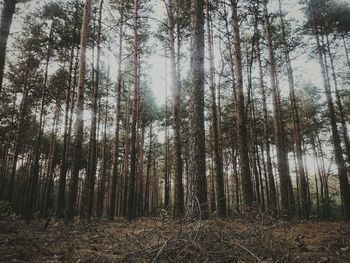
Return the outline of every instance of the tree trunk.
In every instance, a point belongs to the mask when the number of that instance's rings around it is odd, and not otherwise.
[[[149,214],[149,210],[150,184],[150,176],[152,161],[152,153],[153,133],[153,126],[151,122],[150,126],[149,137],[149,145],[147,157],[147,163],[146,174],[145,187],[144,202],[143,209],[147,217]]]
[[[231,0],[232,8],[233,39],[233,44],[235,60],[235,74],[236,80],[235,87],[236,99],[237,125],[238,135],[239,149],[240,163],[242,179],[243,201],[246,206],[250,206],[254,203],[254,198],[252,182],[250,170],[248,150],[248,140],[247,136],[246,117],[244,103],[243,83],[242,62],[241,42],[240,35],[238,16],[238,0]]]
[[[190,164],[191,166],[190,173],[192,177],[192,188],[190,200],[194,217],[208,218],[207,189],[205,149],[205,136],[204,113],[204,0],[193,0],[191,3],[191,75],[190,98],[190,149]]]
[[[54,183],[53,176],[55,164],[55,156],[56,140],[58,129],[59,118],[60,108],[61,105],[57,102],[56,103],[56,107],[54,116],[54,120],[51,132],[50,141],[50,143],[48,155],[48,161],[46,175],[46,182],[45,191],[43,191],[43,203],[41,211],[41,214],[46,217],[49,216],[48,212],[53,208],[52,203],[53,205],[53,189]]]
[[[308,218],[309,214],[307,192],[307,185],[306,181],[305,170],[303,162],[302,143],[302,139],[300,129],[300,122],[297,102],[295,94],[294,80],[293,71],[290,58],[290,54],[285,30],[285,26],[283,17],[281,4],[281,0],[279,0],[279,8],[282,31],[283,43],[284,53],[287,70],[290,96],[291,104],[292,108],[293,128],[294,142],[296,154],[297,163],[297,167],[299,175],[300,183],[300,196],[301,214],[303,218]]]
[[[86,53],[88,38],[88,28],[90,20],[91,8],[92,0],[86,0],[84,10],[83,21],[81,31],[80,48],[79,71],[79,75],[77,97],[76,122],[74,130],[74,138],[73,169],[71,178],[70,193],[67,214],[67,219],[73,220],[76,212],[76,205],[78,193],[79,172],[81,167],[82,151],[84,120],[83,122],[84,100],[85,83],[86,61]]]
[[[211,24],[211,19],[209,9],[209,2],[210,1],[206,0],[206,13],[207,31],[208,37],[209,59],[209,82],[211,93],[211,101],[212,99],[211,108],[212,127],[213,141],[214,159],[215,165],[216,195],[217,209],[217,213],[219,217],[226,217],[226,200],[224,182],[223,164],[222,151],[219,138],[219,125],[218,120],[219,116],[216,101],[215,75],[214,55],[213,46],[213,40]]]
[[[274,49],[272,41],[272,35],[267,7],[267,0],[263,1],[264,8],[265,30],[268,43],[268,50],[270,69],[270,78],[272,94],[273,105],[275,133],[276,146],[277,156],[277,166],[280,179],[281,213],[290,215],[292,213],[292,209],[290,205],[292,200],[289,194],[289,173],[287,160],[283,142],[283,132],[281,122],[281,109],[279,100],[278,89],[276,81],[276,65],[274,55]]]
[[[125,145],[124,154],[124,162],[123,166],[124,170],[123,172],[124,178],[124,188],[122,200],[123,200],[123,206],[122,213],[126,218],[127,216],[127,207],[128,199],[127,201],[128,196],[129,178],[129,163],[130,143],[130,118],[132,109],[130,107],[131,95],[131,90],[128,95],[127,107],[125,121],[125,126],[126,124],[125,130],[125,134],[124,147]]]
[[[168,107],[167,84],[168,86],[167,79],[167,49],[165,49],[165,101],[165,121],[164,126],[165,124],[164,141],[164,209],[169,210],[170,200],[170,186],[169,167],[169,138],[168,117]]]
[[[139,85],[139,73],[138,69],[139,65],[139,50],[138,27],[138,20],[139,2],[138,0],[134,0],[133,29],[134,37],[133,50],[134,54],[133,65],[133,77],[134,81],[133,100],[133,105],[131,127],[131,141],[130,164],[130,173],[129,184],[127,218],[130,220],[135,218],[135,194],[136,170],[136,166],[137,162],[136,157],[137,151],[136,147],[137,131],[138,109]]]
[[[119,43],[118,66],[118,76],[116,88],[116,109],[115,114],[116,118],[115,131],[113,151],[113,163],[112,178],[111,191],[110,202],[109,219],[113,221],[116,210],[116,200],[117,192],[118,170],[119,144],[119,132],[120,128],[121,110],[121,99],[122,77],[122,62],[123,40],[123,34],[124,6],[122,2],[120,13],[119,37]]]
[[[180,84],[178,80],[178,72],[176,71],[175,50],[174,26],[173,5],[173,0],[168,0],[167,4],[168,12],[168,35],[169,39],[170,61],[170,74],[171,82],[170,84],[172,93],[173,109],[173,119],[175,160],[174,193],[174,217],[179,218],[183,216],[184,212],[184,196],[182,168],[183,166],[181,153],[182,149],[181,144],[181,118],[180,114],[181,104],[181,95]],[[180,38],[179,34],[177,37]]]
[[[107,128],[108,116],[108,112],[109,102],[108,104],[109,96],[109,89],[108,84],[110,83],[107,83],[106,88],[106,101],[104,117],[103,139],[102,154],[101,168],[100,185],[100,192],[98,202],[98,206],[97,215],[100,219],[103,215],[103,211],[105,206],[105,203],[104,205],[106,189],[105,191],[107,168]]]
[[[83,204],[83,208],[81,216],[83,218],[90,219],[92,215],[93,204],[95,183],[96,178],[97,156],[97,140],[96,136],[97,124],[98,104],[99,82],[101,50],[101,42],[102,18],[103,4],[103,0],[100,1],[98,20],[98,25],[97,40],[96,42],[97,46],[96,69],[93,68],[95,77],[93,83],[93,88],[92,109],[90,130],[89,147],[89,155],[87,175],[84,186],[83,193],[84,199],[82,200]]]

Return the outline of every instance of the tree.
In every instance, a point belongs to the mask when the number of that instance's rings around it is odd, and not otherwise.
[[[234,0],[231,1],[232,11],[233,37],[233,44],[235,60],[234,68],[235,72],[235,90],[236,102],[237,124],[239,147],[240,163],[241,167],[242,177],[243,197],[245,205],[249,206],[253,204],[254,200],[253,188],[252,187],[252,182],[249,164],[248,147],[248,140],[246,130],[246,116],[244,102],[243,84],[242,61],[241,43],[239,26],[238,15],[238,1]]]
[[[70,193],[67,214],[67,219],[73,220],[76,212],[76,205],[78,190],[78,185],[79,173],[81,166],[83,135],[83,128],[84,122],[83,118],[84,104],[85,78],[86,66],[86,53],[88,38],[88,28],[90,20],[92,0],[86,0],[84,8],[83,23],[82,23],[80,44],[79,75],[78,79],[77,102],[77,107],[75,115],[76,117],[76,122],[74,130],[74,134],[75,138],[74,143],[74,154],[73,169],[71,178]]]
[[[300,185],[301,213],[304,218],[309,218],[309,213],[307,195],[307,185],[303,160],[302,143],[302,139],[300,129],[300,124],[298,107],[296,98],[295,94],[294,79],[293,70],[290,55],[289,47],[287,41],[286,31],[285,24],[282,12],[281,0],[279,0],[279,8],[281,24],[282,36],[283,47],[285,59],[287,70],[289,87],[291,104],[292,108],[293,126],[294,143],[295,147],[297,161],[298,171],[300,178]]]
[[[133,92],[132,112],[131,129],[131,138],[130,145],[131,149],[130,154],[130,175],[128,191],[128,201],[127,218],[130,220],[135,218],[135,195],[136,169],[136,155],[137,151],[136,147],[137,133],[138,107],[140,78],[139,71],[139,37],[138,30],[139,24],[138,20],[139,4],[140,4],[138,0],[134,0],[133,13],[133,35],[134,39],[133,46],[133,79],[134,83]]]
[[[116,117],[115,132],[114,138],[113,155],[113,161],[112,182],[111,189],[110,204],[109,217],[112,221],[114,218],[116,206],[116,190],[118,177],[118,173],[119,139],[121,112],[121,108],[122,74],[122,62],[123,42],[124,10],[124,2],[122,2],[120,10],[119,31],[119,43],[118,66],[118,77],[116,87],[116,109],[115,113]],[[124,158],[128,158],[125,155]]]
[[[285,147],[283,141],[284,133],[283,135],[282,125],[281,121],[282,121],[281,111],[280,100],[278,93],[278,87],[276,81],[276,64],[274,54],[274,49],[272,39],[272,34],[270,24],[270,20],[267,8],[267,0],[263,0],[263,6],[265,26],[265,30],[268,43],[268,52],[270,68],[270,78],[272,94],[274,117],[274,124],[276,145],[278,164],[278,171],[280,179],[280,186],[281,208],[281,213],[292,214],[292,209],[291,205],[294,200],[293,196],[291,196],[290,174],[289,173],[288,159],[285,151]]]
[[[5,62],[6,54],[7,42],[10,31],[10,30],[12,23],[12,19],[15,12],[15,8],[16,6],[17,0],[4,0],[4,3],[1,16],[0,29],[0,95],[2,91],[2,90],[4,71]]]
[[[97,142],[96,133],[97,125],[98,103],[99,89],[100,71],[101,49],[101,41],[102,21],[103,5],[104,1],[101,0],[99,5],[98,22],[98,27],[97,38],[96,42],[97,46],[96,69],[93,69],[94,78],[93,89],[92,111],[91,126],[90,130],[89,151],[89,155],[88,168],[83,195],[84,196],[83,203],[82,202],[83,207],[81,216],[88,219],[91,217],[92,213],[94,193],[96,173],[97,163]]]
[[[209,71],[209,82],[211,93],[211,98],[212,102],[211,106],[212,124],[213,141],[214,155],[215,168],[216,176],[216,186],[217,212],[219,216],[224,217],[226,216],[226,199],[224,185],[223,163],[222,156],[222,149],[220,144],[219,131],[219,117],[216,100],[216,86],[214,78],[215,76],[214,53],[213,48],[213,40],[211,22],[211,15],[209,10],[210,6],[208,0],[206,0],[206,16],[208,40],[209,54],[209,63],[210,67]]]
[[[329,118],[331,126],[333,146],[334,150],[335,157],[335,161],[337,166],[340,189],[344,211],[344,215],[348,218],[350,218],[350,191],[347,172],[341,146],[340,137],[337,128],[337,124],[336,117],[333,100],[331,92],[329,80],[326,75],[326,71],[327,65],[325,64],[326,60],[322,51],[320,40],[320,32],[322,28],[317,22],[316,18],[318,14],[319,9],[317,9],[319,3],[317,3],[314,1],[310,1],[308,8],[309,21],[311,29],[316,41],[316,47],[317,51],[318,59],[321,69],[323,84],[325,92],[327,102]]]
[[[191,7],[191,75],[190,98],[190,149],[190,155],[191,167],[190,171],[192,179],[192,207],[195,217],[208,218],[207,189],[206,168],[205,151],[205,138],[204,115],[204,0],[191,0]]]
[[[180,84],[177,78],[177,74],[179,74],[176,69],[175,45],[174,30],[175,27],[173,9],[173,0],[168,0],[167,4],[168,22],[168,41],[170,53],[170,71],[171,85],[173,108],[172,112],[173,116],[174,142],[175,165],[174,167],[175,171],[174,196],[174,218],[182,217],[184,213],[184,194],[182,174],[183,164],[182,166],[182,161],[181,132],[180,128],[181,122],[180,116],[181,102],[181,95]]]

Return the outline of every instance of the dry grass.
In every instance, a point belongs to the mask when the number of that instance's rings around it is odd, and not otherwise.
[[[36,220],[28,224],[21,221],[3,221],[0,225],[0,262],[133,262],[281,262],[350,262],[350,224],[345,222],[327,222],[310,220],[305,222],[279,221],[264,216],[257,219],[214,219],[199,221],[175,222],[170,220],[143,218],[130,222],[120,219],[110,222],[105,220],[86,223],[78,222],[72,225],[68,225],[61,221],[51,221],[47,229],[43,232],[45,221]]]

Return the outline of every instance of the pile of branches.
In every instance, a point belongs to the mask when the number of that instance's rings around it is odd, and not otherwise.
[[[13,233],[1,235],[0,254],[7,254],[2,258],[9,262],[15,258],[17,263],[23,261],[42,262],[148,262],[286,262],[291,262],[293,247],[287,245],[272,235],[273,229],[283,224],[284,228],[293,223],[286,221],[275,221],[267,219],[260,219],[249,222],[245,219],[222,219],[175,221],[166,219],[155,219],[143,218],[132,222],[128,222],[122,219],[112,222],[108,221],[80,222],[73,224],[66,224],[62,221],[51,221],[48,227],[46,221],[37,221],[30,224],[21,223]]]

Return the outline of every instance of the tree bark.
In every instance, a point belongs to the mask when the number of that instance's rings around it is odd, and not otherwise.
[[[74,142],[73,169],[71,178],[70,193],[67,214],[67,220],[73,220],[76,213],[76,206],[78,191],[79,172],[81,168],[82,151],[84,120],[83,121],[84,101],[85,83],[86,61],[86,53],[88,38],[88,28],[90,20],[91,8],[92,0],[86,0],[84,10],[83,21],[81,30],[79,64],[79,73],[78,86],[77,97],[76,122],[74,130],[75,139]]]
[[[138,110],[139,84],[139,50],[138,27],[139,0],[134,0],[133,28],[134,38],[133,49],[134,47],[133,54],[134,57],[133,62],[133,77],[134,81],[133,100],[133,105],[131,127],[131,141],[130,164],[130,171],[128,199],[128,211],[127,215],[128,221],[135,218],[135,195],[136,169],[136,156],[137,152],[136,145],[137,130]]]
[[[173,214],[175,218],[179,218],[183,216],[184,212],[184,199],[183,178],[182,171],[183,165],[182,161],[181,130],[181,118],[180,114],[181,106],[181,95],[180,84],[178,80],[178,73],[176,67],[174,28],[173,4],[173,0],[168,0],[167,4],[168,18],[168,36],[169,40],[170,60],[170,73],[171,83],[170,83],[172,94],[173,107],[172,111],[173,115],[173,120],[175,160],[174,173],[175,173],[174,180],[174,212]],[[181,56],[178,53],[177,56]],[[177,37],[180,38],[179,34]]]
[[[307,192],[307,185],[304,166],[303,162],[302,143],[302,139],[300,129],[300,122],[297,101],[295,94],[294,79],[293,70],[291,62],[290,55],[285,28],[285,25],[283,17],[281,4],[281,0],[279,0],[279,8],[282,31],[284,53],[287,70],[290,96],[291,104],[292,108],[293,128],[294,141],[297,163],[297,167],[300,179],[300,194],[301,216],[308,219],[309,215]]]
[[[252,182],[249,162],[248,145],[246,118],[244,103],[243,83],[242,62],[241,42],[240,35],[238,16],[238,0],[231,0],[232,9],[233,39],[233,44],[235,60],[235,65],[234,63],[236,80],[235,85],[236,101],[237,127],[238,133],[239,151],[242,183],[243,197],[244,204],[247,206],[251,206],[254,202],[254,198]]]
[[[118,76],[116,88],[116,110],[115,114],[116,118],[114,143],[113,150],[113,160],[112,181],[111,190],[110,203],[109,218],[113,221],[116,210],[116,196],[118,176],[118,172],[119,140],[120,121],[121,117],[121,99],[122,77],[122,58],[123,36],[124,4],[122,3],[120,14],[119,38],[119,43],[118,66]]]
[[[191,7],[191,74],[190,97],[190,161],[191,166],[190,173],[192,177],[192,182],[191,201],[193,217],[208,218],[207,188],[205,149],[205,136],[204,113],[204,0],[191,0]]]
[[[211,106],[211,110],[213,141],[214,159],[215,165],[216,193],[217,213],[219,217],[226,217],[226,200],[224,183],[223,162],[222,154],[222,150],[219,137],[219,128],[218,118],[219,118],[217,105],[216,100],[215,68],[214,61],[213,40],[211,24],[211,19],[209,9],[209,2],[210,1],[206,0],[206,14],[207,30],[208,38],[209,60],[209,82],[211,94],[211,99],[212,101]]]
[[[268,43],[268,50],[270,69],[270,78],[272,94],[273,105],[275,133],[276,146],[277,156],[277,166],[280,179],[280,186],[281,208],[281,213],[290,215],[292,212],[291,204],[292,198],[289,194],[289,184],[290,178],[287,160],[283,142],[283,132],[281,122],[281,110],[276,79],[276,65],[274,55],[274,49],[272,41],[272,34],[270,25],[269,16],[267,9],[267,0],[263,0],[264,18],[266,35]]]

